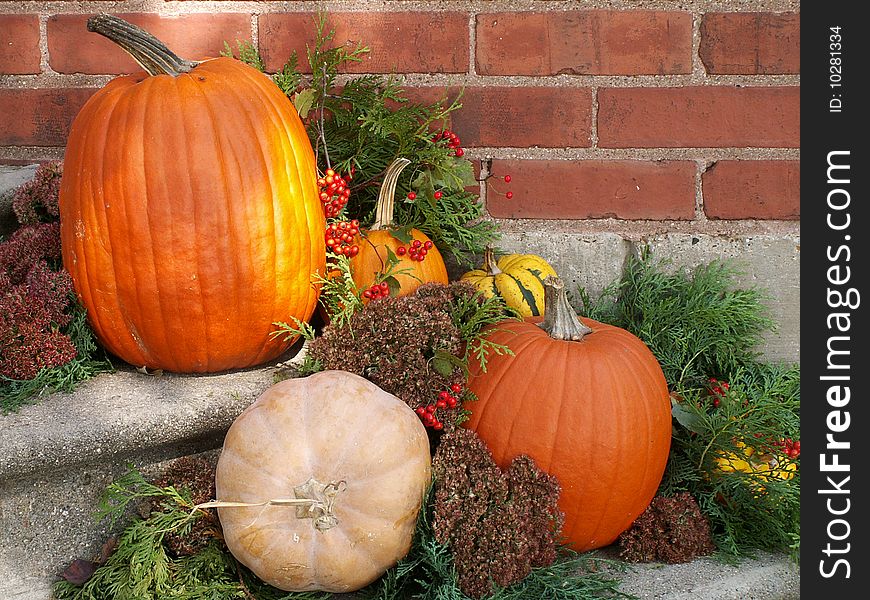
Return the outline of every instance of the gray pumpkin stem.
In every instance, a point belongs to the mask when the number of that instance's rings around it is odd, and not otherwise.
[[[543,280],[545,295],[545,310],[544,319],[539,325],[552,339],[561,340],[580,341],[588,334],[594,331],[584,324],[576,314],[568,301],[564,283],[559,277],[548,276]]]

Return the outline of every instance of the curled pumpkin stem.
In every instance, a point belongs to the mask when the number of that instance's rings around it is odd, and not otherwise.
[[[180,58],[161,41],[143,29],[116,16],[101,14],[89,18],[87,22],[88,31],[95,32],[109,39],[123,49],[150,75],[154,76],[162,74],[177,76],[191,71],[198,63]]]
[[[568,301],[564,283],[561,279],[550,275],[545,278],[543,282],[545,295],[545,310],[544,319],[539,325],[552,339],[561,340],[580,341],[593,330],[584,324],[578,317]]]

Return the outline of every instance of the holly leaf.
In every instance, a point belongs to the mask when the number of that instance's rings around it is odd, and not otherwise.
[[[317,95],[315,88],[308,88],[296,94],[293,100],[294,105],[300,118],[305,119],[313,106],[314,106]]]
[[[393,252],[391,248],[384,246],[387,254],[387,272],[391,271],[395,266],[399,264],[400,260],[397,255]]]

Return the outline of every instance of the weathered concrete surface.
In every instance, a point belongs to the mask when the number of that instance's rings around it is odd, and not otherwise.
[[[760,289],[770,310],[769,315],[777,325],[777,329],[767,334],[760,350],[767,361],[800,363],[800,237],[794,233],[727,236],[695,233],[667,233],[651,235],[642,242],[632,241],[616,233],[567,233],[543,229],[504,233],[498,247],[508,252],[537,254],[548,260],[565,281],[569,293],[583,287],[595,298],[605,287],[620,278],[627,257],[644,245],[649,245],[654,258],[670,261],[673,266],[690,268],[717,259],[729,259],[743,273],[735,280],[738,286]]]
[[[622,576],[621,590],[644,600],[793,600],[800,598],[800,578],[798,566],[781,555],[759,554],[755,559],[744,561],[736,565],[727,565],[710,558],[699,559],[689,563],[675,565],[647,564],[635,565]]]
[[[18,187],[33,178],[38,165],[34,164],[25,166],[18,166],[0,165],[0,237],[5,236],[17,229],[18,225],[17,219],[12,209],[12,200],[14,192]]]
[[[49,597],[50,585],[73,559],[95,557],[106,538],[105,526],[92,518],[100,495],[111,479],[126,471],[127,465],[147,470],[160,461],[219,448],[229,425],[259,394],[273,383],[276,368],[268,368],[203,377],[168,375],[153,377],[126,370],[101,375],[84,383],[73,394],[55,394],[15,414],[0,416],[0,599],[43,600]]]

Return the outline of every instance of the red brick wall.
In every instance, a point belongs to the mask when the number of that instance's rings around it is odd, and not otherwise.
[[[167,1],[86,2],[0,0],[0,162],[21,163],[61,157],[70,123],[90,94],[114,75],[136,68],[123,52],[84,28],[85,16],[108,8],[149,29],[186,59],[218,54],[224,41],[255,40],[269,70],[278,70],[293,50],[302,50],[313,37],[313,17],[320,6],[330,10],[337,41],[362,41],[373,50],[352,72],[404,74],[410,94],[428,97],[444,88],[465,88],[463,107],[452,122],[470,158],[480,160],[484,172],[510,173],[513,198],[507,199],[491,186],[480,187],[492,216],[505,219],[605,220],[615,228],[626,221],[645,223],[649,230],[715,231],[724,222],[799,222],[799,27],[799,1],[765,0],[737,3],[709,0],[631,2],[622,0],[584,2],[532,1],[371,2]]]

